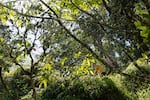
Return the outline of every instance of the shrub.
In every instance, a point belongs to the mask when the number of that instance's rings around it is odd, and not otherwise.
[[[57,84],[49,86],[46,90],[47,91],[44,91],[42,96],[42,100],[75,100],[123,100],[130,99],[125,95],[117,88],[112,80],[107,77],[98,78],[100,77],[83,76],[85,77],[80,77],[77,79],[71,80],[73,81],[66,80],[62,82],[58,82]]]
[[[140,64],[140,67],[142,71],[138,70],[135,66],[132,65],[134,64],[129,65],[125,71],[125,73],[129,74],[130,75],[134,77],[123,77],[123,79],[121,80],[123,84],[123,85],[128,91],[129,92],[133,95],[131,96],[135,98],[133,99],[147,100],[146,98],[150,96],[147,96],[147,92],[148,94],[150,89],[149,80],[146,80],[146,78],[150,75],[146,73],[149,72],[149,68],[148,66],[143,63],[145,62],[139,62],[141,63],[137,62]],[[142,78],[139,78],[140,77]]]

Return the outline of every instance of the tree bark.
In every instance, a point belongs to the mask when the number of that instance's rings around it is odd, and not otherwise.
[[[0,79],[3,86],[6,91],[8,92],[8,89],[4,81],[2,74],[2,67],[0,67]]]
[[[35,87],[34,80],[32,76],[32,74],[30,77],[31,85],[33,93],[32,95],[34,99],[34,100],[38,100],[37,97],[37,95]]]

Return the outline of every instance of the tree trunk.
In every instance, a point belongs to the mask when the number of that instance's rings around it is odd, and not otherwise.
[[[34,82],[32,75],[30,77],[31,85],[33,93],[32,95],[34,99],[34,100],[38,100],[37,97],[37,95]]]
[[[2,74],[2,67],[0,67],[0,79],[3,86],[6,91],[9,92],[7,87],[3,79]]]

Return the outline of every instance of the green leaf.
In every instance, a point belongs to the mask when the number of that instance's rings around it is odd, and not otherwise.
[[[16,59],[17,62],[19,62],[21,58],[20,54]]]
[[[145,26],[139,26],[138,29],[143,30],[141,31],[146,30],[147,30],[147,27]]]
[[[13,17],[15,13],[13,13],[15,12],[11,10],[9,13],[9,16],[7,17],[12,18]]]
[[[52,66],[49,64],[45,64],[44,67],[45,69],[50,70],[52,69]]]
[[[6,16],[2,16],[4,17],[1,17],[1,20],[3,24],[6,24],[7,20]]]
[[[79,52],[75,54],[74,58],[77,59],[80,57],[81,53],[80,50]]]
[[[22,25],[21,20],[17,20],[16,24],[17,24],[18,27],[21,27],[21,23]]]
[[[66,57],[62,59],[61,64],[63,67],[65,63],[65,62],[67,59],[67,57]]]
[[[143,58],[148,59],[148,56],[144,53],[142,53]]]
[[[31,46],[31,44],[27,39],[26,41],[26,46],[29,47]]]
[[[87,65],[90,66],[91,65],[90,60],[91,59],[87,59]]]
[[[137,28],[141,26],[141,22],[139,21],[138,21],[134,22],[134,23]]]
[[[3,57],[3,56],[0,52],[0,59],[4,58]]]
[[[94,72],[90,70],[89,73],[92,75],[94,75]]]
[[[64,13],[63,11],[62,18],[69,20],[73,20],[73,18],[69,12],[70,11],[65,11]]]
[[[142,3],[136,3],[135,6],[136,13],[140,15],[146,14],[149,15],[148,10],[144,9],[142,9],[141,4]]]
[[[142,26],[141,22],[139,21],[137,21],[134,23],[138,30],[139,28],[141,31],[140,35],[145,38],[148,38],[149,37],[150,29],[146,26]]]
[[[0,42],[3,42],[4,40],[4,38],[0,37]]]
[[[48,87],[47,86],[47,80],[43,80],[44,88]]]
[[[45,87],[46,89],[48,80],[46,79],[44,79],[40,82],[39,87],[39,88],[43,87],[41,86],[44,85],[44,89]]]
[[[148,38],[150,30],[149,31],[148,27],[144,26],[141,26],[140,28],[142,31],[140,35],[143,37]]]

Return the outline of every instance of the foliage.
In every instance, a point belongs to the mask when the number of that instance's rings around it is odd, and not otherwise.
[[[41,99],[40,96],[42,95],[42,99],[72,99],[76,100],[85,99],[109,99],[110,96],[113,99],[135,99],[139,98],[144,99],[148,97],[150,74],[149,68],[150,50],[150,4],[148,0],[37,0],[31,0],[23,1],[25,0],[17,1],[1,0],[0,3],[0,82],[2,88],[1,92],[4,94],[5,99],[21,98],[25,100],[32,99],[34,100]],[[93,73],[94,69],[91,63],[97,63],[105,69],[106,76],[99,75],[99,77]],[[47,90],[42,94],[43,89]]]
[[[129,77],[124,77],[122,78],[123,86],[128,90],[126,91],[130,91],[134,97],[135,99],[140,98],[142,99],[147,98],[146,96],[149,88],[149,74],[145,73],[142,73],[138,70],[137,69],[133,64],[130,64],[125,71],[127,73],[130,75],[134,76],[133,77],[127,76]],[[139,64],[143,65],[142,69],[144,70],[148,70],[149,72],[149,65],[148,67],[147,63],[142,63],[144,62],[143,60],[141,64],[141,60],[143,59],[139,59],[138,61],[138,65]],[[134,77],[137,76],[142,76],[142,78],[138,77]],[[147,91],[147,92],[143,92],[146,91]]]
[[[21,97],[21,100],[34,100],[34,98],[32,96],[33,92],[32,94],[32,91],[29,91],[28,94],[25,95]],[[38,100],[42,100],[42,98],[41,98],[43,90],[42,89],[38,90],[40,89],[36,89],[37,93],[37,96]]]
[[[145,88],[138,90],[137,94],[139,99],[144,99],[145,100],[149,98],[150,98],[149,94],[150,92],[149,84],[150,85],[149,83],[148,86]]]
[[[43,100],[54,99],[58,100],[63,98],[65,100],[67,99],[68,100],[69,98],[83,100],[89,99],[94,100],[98,99],[115,100],[125,99],[129,98],[125,96],[122,92],[118,90],[112,80],[106,77],[101,78],[97,77],[83,76],[85,77],[80,77],[79,79],[71,80],[73,81],[66,80],[62,82],[58,82],[58,83],[47,88],[45,92],[43,94],[42,98]]]

